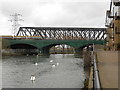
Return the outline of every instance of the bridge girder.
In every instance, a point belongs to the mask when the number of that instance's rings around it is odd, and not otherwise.
[[[62,45],[63,44],[68,45],[72,47],[77,48],[83,47],[87,45],[90,45],[94,43],[95,44],[99,44],[103,45],[107,42],[104,40],[28,40],[30,39],[26,40],[27,39],[23,40],[25,39],[21,40],[7,39],[9,40],[5,40],[6,43],[7,41],[7,45],[8,47],[12,45],[16,45],[17,44],[18,45],[25,44],[33,46],[39,49],[44,48],[49,46],[50,47],[57,45]]]
[[[44,39],[50,39],[55,40],[53,39],[58,40],[105,40],[106,38],[106,29],[104,28],[73,28],[69,27],[71,28],[63,27],[20,27],[18,32],[16,36],[28,36],[26,37],[33,36],[38,36],[38,38],[43,40]]]
[[[80,52],[80,48],[86,47],[86,46],[94,44],[92,43],[97,44],[103,45],[107,42],[104,40],[36,40],[22,39],[21,40],[17,39],[6,39],[3,44],[4,44],[8,45],[6,47],[9,49],[29,49],[33,51],[32,49],[37,49],[35,50],[42,51],[40,52],[47,54],[45,53],[49,54],[49,52],[50,48],[57,45],[61,45],[63,44],[73,47],[77,53]]]

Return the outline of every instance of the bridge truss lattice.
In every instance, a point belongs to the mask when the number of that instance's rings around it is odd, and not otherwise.
[[[21,36],[32,37],[42,39],[48,39],[63,40],[105,40],[106,36],[106,28],[74,28],[68,27],[70,28],[66,27],[20,27],[18,32],[16,36]]]

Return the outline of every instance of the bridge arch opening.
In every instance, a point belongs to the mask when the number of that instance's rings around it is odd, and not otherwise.
[[[50,54],[74,54],[75,52],[75,48],[71,46],[64,44],[59,44],[61,45],[56,45],[51,47],[50,50]]]
[[[14,44],[10,45],[10,48],[16,53],[29,54],[37,54],[38,52],[38,48],[32,45],[19,43],[20,44]]]
[[[42,52],[40,53],[45,54],[49,54],[47,55],[52,54],[73,54],[77,57],[80,57],[78,56],[82,57],[83,53],[83,50],[86,46],[87,47],[86,50],[88,50],[92,51],[92,49],[93,43],[86,43],[82,45],[81,45],[78,47],[73,47],[67,44],[53,44],[46,46],[41,49]],[[101,45],[99,44],[94,44],[97,45]],[[80,44],[81,44],[81,43],[80,42]]]
[[[32,45],[26,44],[14,44],[9,47],[12,49],[36,49],[38,48]]]
[[[100,44],[96,44],[94,43],[95,50],[96,49],[103,49],[104,47],[104,45]],[[87,48],[92,51],[93,49],[93,44],[86,44],[88,45],[84,45],[83,48],[86,49]]]
[[[75,48],[69,45],[65,44],[53,44],[46,46],[42,48],[41,49],[42,52],[40,53],[47,54],[74,54],[75,50]]]

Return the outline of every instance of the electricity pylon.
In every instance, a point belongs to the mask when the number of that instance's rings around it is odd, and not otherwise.
[[[10,20],[9,21],[13,22],[12,27],[12,31],[13,29],[12,34],[13,36],[17,36],[16,35],[18,31],[19,26],[21,26],[21,24],[19,24],[19,21],[24,21],[22,19],[18,19],[20,18],[18,17],[23,15],[16,13],[12,15],[9,15],[13,18]]]

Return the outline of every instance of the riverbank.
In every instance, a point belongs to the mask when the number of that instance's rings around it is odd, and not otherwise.
[[[96,55],[97,63],[99,74],[100,82],[102,90],[104,88],[115,89],[113,90],[120,88],[120,87],[117,86],[119,86],[118,83],[119,78],[118,77],[118,66],[119,60],[118,56],[120,56],[120,52],[116,51],[96,51],[95,53]],[[89,88],[89,89],[93,88],[93,74],[92,70],[93,71],[91,66],[88,66],[88,70],[91,72],[87,72],[88,76],[87,80],[85,85],[87,86],[84,88]],[[90,59],[85,59],[88,60]],[[85,55],[87,55],[86,53]],[[85,71],[86,73],[86,70]]]
[[[84,84],[84,88],[86,88],[84,89],[89,88],[89,83],[91,76],[91,59],[92,61],[91,52],[89,51],[83,51],[83,55],[84,65],[84,69],[86,80],[85,78]]]

